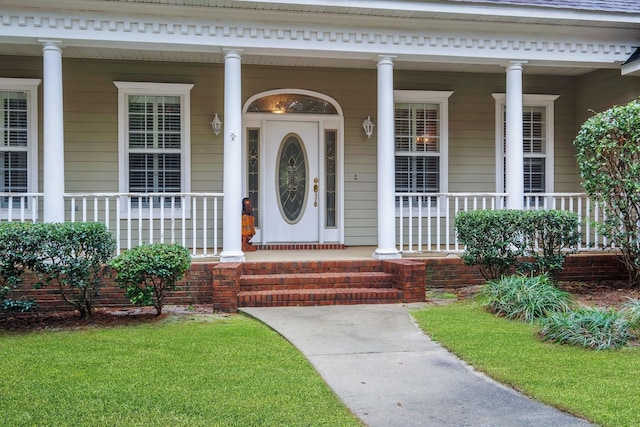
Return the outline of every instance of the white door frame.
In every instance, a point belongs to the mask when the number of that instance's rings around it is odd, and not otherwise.
[[[273,187],[268,184],[266,173],[266,150],[273,148],[277,151],[278,147],[267,147],[266,136],[267,121],[312,121],[318,123],[319,147],[318,154],[321,160],[325,158],[325,140],[324,135],[327,130],[335,130],[337,134],[336,141],[337,148],[336,169],[336,227],[326,227],[326,210],[324,192],[325,161],[318,161],[320,182],[318,202],[319,216],[319,236],[318,243],[344,243],[344,119],[341,107],[334,99],[320,93],[298,89],[284,89],[259,93],[248,99],[243,108],[243,132],[245,136],[243,139],[242,156],[243,197],[248,194],[247,170],[248,134],[249,129],[259,129],[259,208],[265,204],[265,191],[269,191]],[[312,96],[330,102],[336,109],[339,114],[288,114],[258,113],[246,112],[250,104],[260,98],[279,94],[298,94]],[[264,240],[263,225],[269,219],[264,217],[266,209],[258,209],[259,213],[258,225],[252,243],[269,244]]]

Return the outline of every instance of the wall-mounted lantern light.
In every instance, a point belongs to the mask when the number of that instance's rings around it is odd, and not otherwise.
[[[373,132],[375,125],[371,120],[369,115],[366,120],[363,121],[362,125],[365,132],[365,133],[369,139],[370,138]]]
[[[213,119],[210,123],[213,131],[215,135],[219,135],[221,131],[222,126],[222,122],[218,116],[217,112],[214,118]]]

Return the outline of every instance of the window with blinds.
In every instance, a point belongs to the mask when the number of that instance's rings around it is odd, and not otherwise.
[[[427,103],[397,103],[395,107],[395,152],[396,192],[409,192],[436,193],[440,191],[440,105]]]
[[[171,96],[129,95],[128,100],[128,130],[129,192],[138,193],[178,193],[182,191],[181,151],[181,107],[180,96]],[[132,207],[160,207],[161,198],[135,197],[132,201]],[[180,197],[170,198],[164,198],[165,207],[180,207]]]
[[[28,119],[28,105],[26,92],[0,91],[0,192],[9,193],[28,193],[28,146],[29,142]],[[1,197],[0,202],[0,207],[9,208],[9,197]],[[17,198],[13,200],[13,207],[18,208],[21,200]]]

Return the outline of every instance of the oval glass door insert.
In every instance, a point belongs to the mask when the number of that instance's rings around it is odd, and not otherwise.
[[[276,174],[278,195],[277,199],[281,213],[286,222],[294,224],[300,221],[306,204],[308,179],[308,166],[306,153],[299,136],[295,134],[288,134],[283,140],[280,147],[277,159],[277,167]]]

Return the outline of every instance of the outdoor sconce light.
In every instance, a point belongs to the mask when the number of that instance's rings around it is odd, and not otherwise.
[[[210,123],[213,131],[215,135],[219,135],[221,131],[222,126],[222,122],[218,116],[217,112],[214,118],[213,119]]]
[[[370,138],[373,132],[373,130],[375,126],[375,125],[371,120],[369,115],[366,120],[363,121],[362,125],[365,132],[368,138]]]

